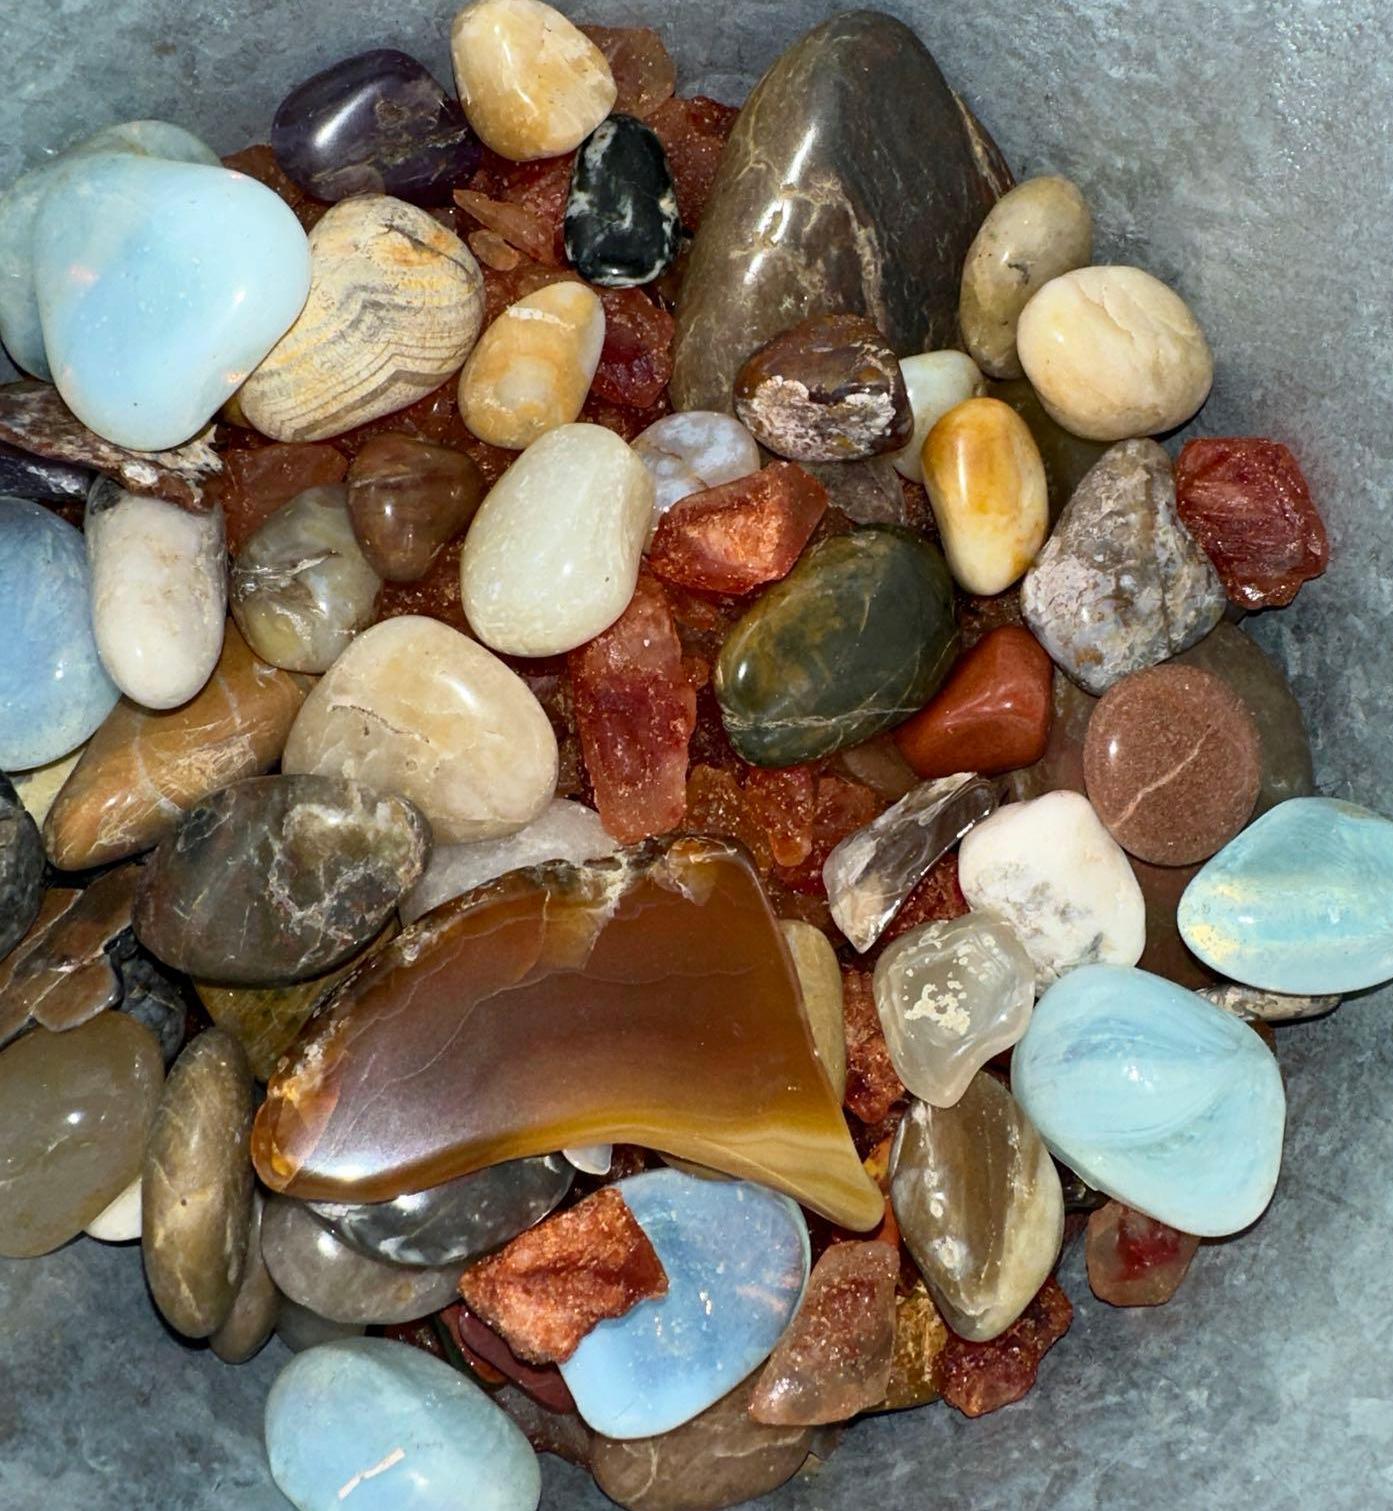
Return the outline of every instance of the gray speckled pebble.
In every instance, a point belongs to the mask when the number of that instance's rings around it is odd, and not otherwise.
[[[1284,663],[1309,720],[1322,790],[1393,810],[1387,731],[1393,589],[1393,381],[1387,277],[1393,142],[1386,123],[1393,72],[1393,16],[1384,0],[1280,0],[1217,11],[1200,0],[1157,0],[1144,10],[1107,0],[985,0],[972,6],[881,0],[920,28],[947,75],[992,129],[1019,175],[1060,171],[1080,184],[1094,209],[1100,260],[1140,262],[1180,287],[1206,328],[1217,357],[1216,389],[1193,429],[1204,434],[1272,434],[1294,447],[1330,528],[1332,567],[1285,611],[1258,617],[1252,633]],[[1171,1305],[1122,1312],[1091,1298],[1076,1245],[1060,1277],[1077,1310],[1072,1330],[1044,1361],[1038,1388],[1017,1406],[972,1422],[942,1407],[872,1419],[851,1429],[825,1468],[756,1503],[760,1511],[863,1511],[873,1484],[880,1508],[931,1503],[942,1511],[1247,1511],[1358,1511],[1393,1500],[1393,1376],[1369,1320],[1393,1315],[1387,1235],[1393,1228],[1393,1128],[1379,1115],[1393,1085],[1392,991],[1277,1033],[1290,1104],[1285,1168],[1271,1208],[1252,1235],[1204,1248]],[[122,1511],[287,1511],[265,1465],[260,1422],[270,1382],[288,1355],[277,1341],[240,1369],[174,1342],[153,1314],[133,1248],[83,1241],[37,1261],[0,1262],[1,1507],[104,1511],[119,1484]],[[458,0],[316,0],[312,26],[295,0],[33,0],[12,6],[0,68],[0,182],[101,123],[163,112],[228,150],[265,137],[277,101],[308,73],[389,38],[447,78],[449,25]],[[567,0],[576,19],[616,25],[651,19],[678,58],[680,88],[734,101],[802,26],[836,8],[823,0],[721,0],[680,7],[621,0]],[[549,1456],[543,1459],[545,1511],[613,1511],[585,1473]],[[173,1418],[150,1407],[154,1398],[179,1402]]]

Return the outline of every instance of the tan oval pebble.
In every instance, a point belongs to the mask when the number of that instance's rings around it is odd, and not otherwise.
[[[779,923],[797,974],[817,1056],[840,1101],[845,1092],[847,1067],[842,975],[835,952],[825,933],[805,921],[784,919]]]
[[[552,429],[573,422],[581,412],[598,364],[605,335],[605,312],[597,293],[581,283],[563,282],[540,288],[509,307],[486,329],[461,373],[458,398],[460,415],[474,435],[492,445],[521,451]]]
[[[1094,266],[1071,271],[1047,283],[1027,304],[1019,320],[1017,338],[1021,363],[1049,416],[1073,434],[1100,441],[1115,441],[1158,434],[1184,423],[1202,406],[1213,381],[1213,358],[1204,333],[1184,300],[1151,274],[1130,266]]]
[[[231,1310],[222,1325],[210,1338],[209,1345],[215,1355],[228,1364],[244,1363],[260,1351],[275,1329],[280,1310],[281,1294],[270,1274],[261,1251],[262,1197],[256,1193],[252,1206],[243,1276]]]
[[[462,241],[425,211],[389,196],[363,195],[341,202],[328,211],[309,234],[313,279],[304,311],[242,387],[238,397],[247,422],[262,434],[283,442],[307,442],[333,436],[402,409],[434,390],[460,368],[477,339],[483,316],[483,280],[477,262]]]
[[[478,0],[458,13],[451,29],[451,47],[457,88],[469,123],[484,143],[505,158],[521,161],[560,155],[573,149],[610,114],[618,93],[610,68],[601,50],[560,12],[538,0]]]
[[[377,624],[359,636],[315,686],[297,717],[286,746],[282,770],[345,777],[409,798],[429,819],[437,843],[446,844],[491,838],[518,830],[542,812],[554,794],[558,764],[557,741],[545,712],[525,682],[486,649],[443,623],[420,616],[402,616]]]
[[[978,396],[955,407],[940,419],[925,440],[922,457],[924,480],[941,534],[944,553],[955,580],[971,594],[990,595],[1003,591],[1030,567],[1046,538],[1048,527],[1048,492],[1043,462],[1028,427],[1013,409],[1000,400]]]
[[[1016,335],[1020,314],[1033,295],[1048,281],[1090,263],[1092,256],[1092,217],[1081,192],[1069,179],[1058,176],[1045,176],[1025,181],[998,200],[982,224],[965,260],[960,294],[959,321],[965,345],[984,373],[997,379],[1018,378],[1024,373],[1017,351]]]
[[[240,1043],[215,1027],[199,1035],[182,1053],[170,1073],[147,1141],[142,1179],[142,1253],[151,1294],[164,1317],[181,1335],[204,1338],[221,1328],[232,1309],[243,1276],[254,1186],[249,1150],[253,1105],[252,1071]]]

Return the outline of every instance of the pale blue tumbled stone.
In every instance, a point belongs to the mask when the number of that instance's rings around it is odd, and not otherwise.
[[[1215,1236],[1239,1231],[1260,1216],[1271,1197],[1280,1167],[1285,1116],[1284,1091],[1276,1060],[1250,1026],[1166,979],[1126,966],[1092,965],[1073,970],[1049,989],[1036,1006],[1028,1030],[1012,1054],[1012,1092],[1054,1154],[1096,1188],[1188,1234]]]
[[[349,1338],[319,1345],[297,1355],[278,1375],[265,1406],[266,1450],[276,1484],[299,1511],[521,1511],[535,1511],[540,1499],[540,1474],[535,1452],[514,1422],[473,1383],[446,1364],[408,1345],[378,1338]]]
[[[177,447],[203,428],[299,315],[309,289],[310,261],[307,238],[289,207],[264,185],[231,170],[126,154],[82,158],[71,164],[43,195],[33,228],[34,272],[46,353],[55,384],[71,409],[90,429],[118,444],[141,451]]]
[[[791,1199],[748,1182],[705,1179],[669,1169],[647,1172],[619,1182],[616,1187],[652,1243],[668,1276],[668,1291],[665,1297],[645,1300],[619,1318],[599,1322],[560,1369],[582,1417],[596,1432],[626,1440],[666,1432],[690,1420],[748,1376],[770,1353],[800,1304],[809,1271],[810,1251],[806,1222]]]
[[[1393,821],[1358,805],[1326,798],[1293,798],[1271,809],[1210,860],[1188,885],[1178,909],[1178,924],[1187,946],[1215,971],[1250,986],[1285,994],[1314,995],[1350,993],[1393,979]]]
[[[198,138],[177,125],[155,120],[138,120],[107,127],[18,178],[0,197],[0,339],[17,366],[46,381],[52,377],[45,353],[33,273],[32,230],[38,207],[48,188],[76,158],[101,154],[127,153],[218,166],[218,156]]]
[[[119,692],[99,660],[90,614],[88,562],[82,534],[39,503],[0,496],[0,770],[14,772],[45,764],[76,748],[90,736],[114,706]]]

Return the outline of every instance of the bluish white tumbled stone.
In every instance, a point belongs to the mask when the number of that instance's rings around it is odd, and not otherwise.
[[[48,763],[76,748],[90,736],[114,706],[119,692],[101,664],[91,624],[88,564],[82,534],[52,512],[33,502],[0,496],[0,704],[0,771],[20,771]]]
[[[456,1511],[535,1511],[541,1497],[537,1457],[521,1431],[477,1386],[446,1364],[408,1345],[377,1338],[351,1338],[321,1344],[297,1355],[278,1375],[267,1401],[265,1423],[267,1453],[275,1483],[299,1511]]]
[[[1356,991],[1393,979],[1393,821],[1362,806],[1326,798],[1301,796],[1275,806],[1214,856],[1189,883],[1178,908],[1178,923],[1185,942],[1202,961],[1224,976],[1272,992],[1302,995],[1338,994]]]
[[[622,1317],[599,1322],[560,1369],[582,1416],[593,1429],[611,1438],[630,1439],[666,1432],[690,1420],[740,1382],[768,1356],[799,1306],[809,1272],[810,1252],[806,1223],[797,1205],[786,1197],[745,1181],[708,1180],[666,1168],[619,1181],[617,1188],[654,1246],[669,1279],[667,1296],[641,1302]]]
[[[126,153],[215,166],[220,165],[217,155],[196,137],[179,126],[156,120],[139,120],[107,127],[18,178],[0,197],[0,338],[16,365],[47,382],[51,377],[44,346],[33,273],[32,234],[37,208],[49,188],[76,159],[97,155]]]
[[[84,425],[113,442],[139,451],[174,448],[200,431],[253,370],[300,313],[310,287],[308,240],[287,204],[265,186],[232,170],[128,154],[78,158],[44,192],[33,225],[34,278],[48,363],[60,394]]]
[[[1012,1092],[1055,1155],[1097,1189],[1186,1233],[1208,1237],[1233,1233],[1251,1224],[1268,1205],[1279,1173],[1285,1117],[1284,1091],[1276,1060],[1252,1027],[1166,979],[1129,967],[1093,964],[1072,971],[1047,991],[1036,1007],[1029,1028],[1012,1053]]]

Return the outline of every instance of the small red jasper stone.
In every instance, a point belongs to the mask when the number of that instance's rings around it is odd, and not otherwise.
[[[1212,561],[1231,602],[1251,610],[1291,603],[1302,583],[1325,572],[1330,552],[1325,529],[1297,460],[1285,444],[1262,438],[1207,438],[1188,441],[1181,450],[1176,467],[1177,508],[1181,519]]]
[[[1007,772],[1036,762],[1045,752],[1051,717],[1052,664],[1047,653],[1025,628],[1005,625],[990,632],[959,660],[945,685],[925,708],[895,732],[895,740],[906,760],[925,779],[967,771],[990,775]]]

